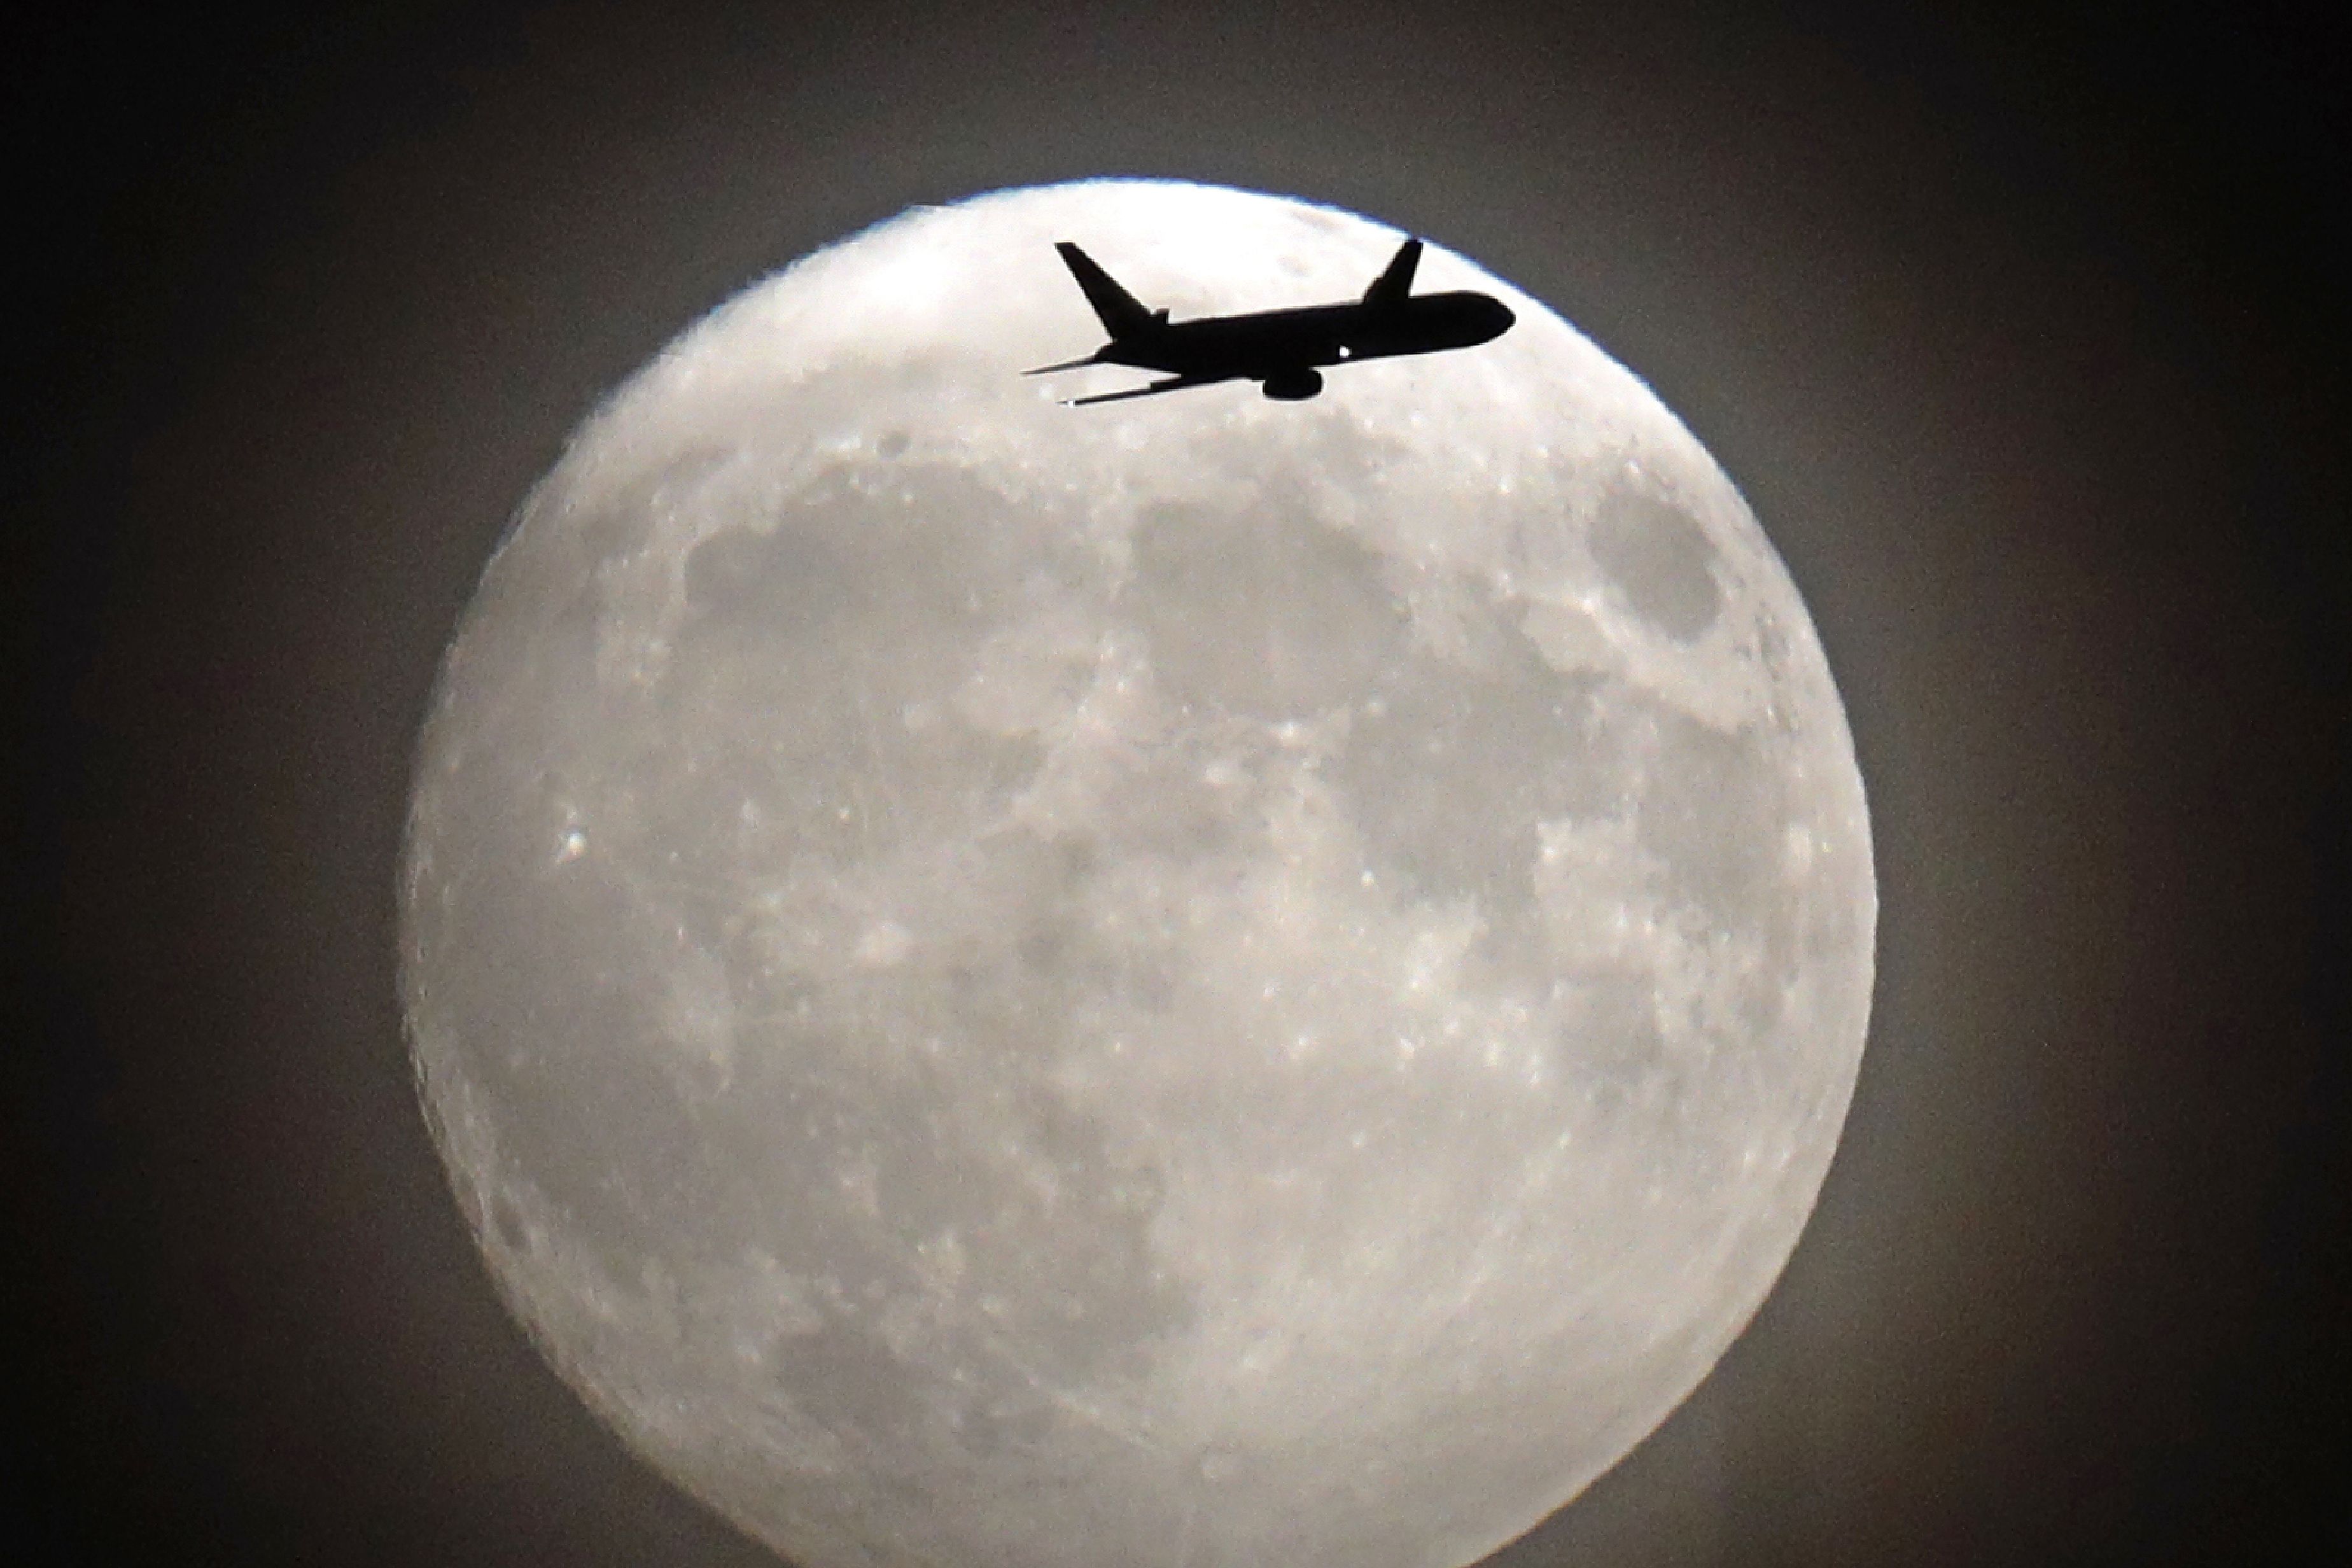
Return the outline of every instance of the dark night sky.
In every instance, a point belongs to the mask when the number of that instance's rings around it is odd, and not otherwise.
[[[1382,5],[1010,8],[843,4],[821,7],[374,5],[297,23],[200,7],[172,22],[84,5],[9,46],[19,293],[6,441],[7,1096],[1,1138],[7,1533],[41,1563],[757,1564],[764,1554],[627,1458],[541,1365],[490,1294],[413,1102],[394,1005],[393,878],[410,745],[439,651],[502,521],[592,402],[707,307],[770,268],[912,203],[1087,174],[1174,174],[1307,195],[1417,228],[1545,299],[1658,388],[1742,486],[1807,596],[1846,699],[1872,802],[1883,907],[1874,1032],[1844,1142],[1802,1247],[1753,1327],[1691,1402],[1579,1503],[1497,1559],[1539,1565],[2351,1563],[2352,1162],[2347,1149],[2352,566],[2341,282],[2319,234],[2352,186],[2336,58],[2285,14],[2118,19],[2049,11],[2030,30],[1953,8]]]

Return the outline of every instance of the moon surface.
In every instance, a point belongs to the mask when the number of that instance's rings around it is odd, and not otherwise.
[[[1876,909],[1864,795],[1840,701],[1802,603],[1749,510],[1700,445],[1638,380],[1541,304],[1433,244],[1417,287],[1492,291],[1519,324],[1480,349],[1340,367],[1313,403],[1268,403],[1245,383],[1082,410],[1056,399],[1139,379],[1112,368],[1037,380],[1021,368],[1087,352],[1102,334],[1051,247],[1076,238],[1147,303],[1187,316],[1354,298],[1402,237],[1363,217],[1289,199],[1189,184],[1098,182],[1013,191],[907,215],[799,262],[706,317],[595,412],[520,512],[454,638],[422,740],[401,889],[404,1002],[424,1102],[460,1202],[506,1300],[562,1376],[646,1460],[805,1567],[1459,1568],[1533,1527],[1630,1449],[1693,1389],[1755,1311],[1792,1248],[1834,1151],[1865,1036]]]

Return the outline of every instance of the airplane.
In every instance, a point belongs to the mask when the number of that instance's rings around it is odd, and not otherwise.
[[[1513,311],[1487,294],[1464,291],[1412,296],[1410,291],[1423,242],[1409,237],[1360,300],[1171,322],[1167,310],[1148,310],[1073,242],[1055,246],[1111,339],[1090,355],[1023,373],[1038,376],[1102,363],[1171,373],[1140,387],[1067,400],[1073,407],[1150,395],[1234,380],[1255,380],[1266,398],[1293,402],[1316,397],[1325,383],[1318,368],[1358,361],[1475,346],[1498,337],[1516,321]]]

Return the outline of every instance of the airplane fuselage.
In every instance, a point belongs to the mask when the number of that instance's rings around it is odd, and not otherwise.
[[[1451,292],[1415,296],[1391,303],[1344,302],[1157,324],[1101,350],[1101,361],[1197,378],[1269,380],[1294,372],[1358,361],[1475,346],[1498,337],[1515,320],[1509,309],[1484,293]]]

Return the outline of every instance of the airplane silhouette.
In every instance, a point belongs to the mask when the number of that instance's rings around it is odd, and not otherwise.
[[[1065,241],[1055,246],[1111,339],[1091,355],[1023,373],[1045,374],[1096,364],[1117,364],[1172,374],[1140,387],[1067,400],[1074,406],[1140,397],[1237,379],[1256,380],[1267,398],[1287,401],[1313,398],[1324,386],[1318,366],[1473,346],[1496,338],[1516,321],[1511,310],[1486,294],[1465,291],[1413,296],[1409,292],[1423,243],[1409,237],[1358,301],[1171,322],[1167,310],[1148,310],[1075,244]]]

